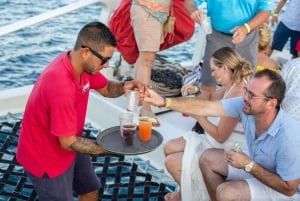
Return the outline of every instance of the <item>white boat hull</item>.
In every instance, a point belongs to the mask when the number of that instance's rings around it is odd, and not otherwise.
[[[87,110],[86,123],[90,123],[93,127],[99,130],[103,130],[120,124],[118,118],[120,113],[125,111],[126,105],[126,99],[124,96],[117,98],[105,98],[93,91],[90,94],[88,108]],[[195,122],[192,118],[188,117],[183,117],[181,113],[173,112],[173,111],[158,116],[160,121],[161,125],[160,127],[154,127],[154,129],[161,133],[164,139],[162,144],[158,148],[151,152],[145,154],[139,155],[142,159],[146,161],[150,161],[151,165],[160,170],[165,169],[164,162],[163,144],[170,139],[178,137],[190,130]],[[32,88],[32,85],[27,86],[0,91],[0,116],[4,116],[10,113],[20,113],[24,112],[24,111],[28,97]],[[163,111],[162,109],[158,108],[152,108],[157,112]]]

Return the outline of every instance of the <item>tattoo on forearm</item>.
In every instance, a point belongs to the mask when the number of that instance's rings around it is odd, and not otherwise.
[[[72,150],[73,150],[80,153],[87,154],[94,154],[92,155],[100,154],[105,152],[105,150],[99,146],[94,142],[86,138],[80,137],[76,137],[77,139],[71,146]]]
[[[110,82],[108,86],[108,90],[110,95],[110,97],[115,98],[113,97],[118,97],[124,94],[123,85],[122,83]]]

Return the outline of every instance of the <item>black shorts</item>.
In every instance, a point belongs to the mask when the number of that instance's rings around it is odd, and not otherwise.
[[[77,152],[75,160],[68,170],[64,173],[54,178],[50,179],[46,173],[43,178],[39,178],[27,172],[28,175],[33,184],[36,191],[37,191],[39,200],[42,201],[48,201],[57,200],[72,201],[74,200],[73,195],[73,191],[79,195],[95,191],[101,187],[100,182],[95,172],[91,163],[90,157],[89,155],[79,154]]]
[[[278,24],[273,36],[272,49],[282,51],[282,50],[290,38],[290,48],[289,46],[290,52],[291,54],[296,57],[297,55],[297,51],[295,50],[297,42],[300,38],[300,32],[289,29],[285,24],[280,21],[279,24]]]

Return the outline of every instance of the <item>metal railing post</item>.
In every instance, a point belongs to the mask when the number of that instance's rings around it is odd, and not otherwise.
[[[80,0],[80,1],[49,11],[14,23],[0,27],[0,36],[17,31],[18,30],[22,29],[41,22],[46,21],[52,18],[68,13],[72,11],[77,10],[90,5],[92,4],[99,3],[102,5],[101,8],[100,18],[99,20],[104,23],[107,24],[111,14],[118,7],[120,0]]]

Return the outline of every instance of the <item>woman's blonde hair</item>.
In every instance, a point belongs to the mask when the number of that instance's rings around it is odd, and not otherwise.
[[[259,40],[258,49],[259,51],[263,51],[267,49],[270,45],[272,40],[272,32],[269,26],[265,23],[264,23],[258,28],[259,36],[260,39]]]
[[[249,79],[253,72],[253,70],[252,66],[250,62],[242,58],[236,51],[229,47],[223,47],[214,52],[211,58],[212,62],[217,66],[220,68],[225,64],[227,67],[231,69],[232,73],[232,77],[233,83],[238,83]]]

